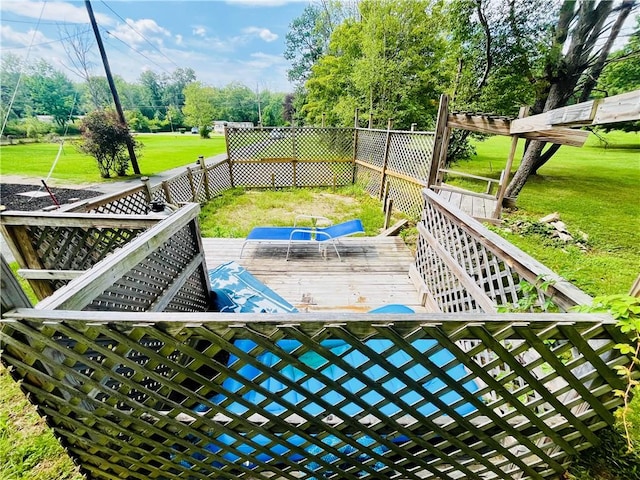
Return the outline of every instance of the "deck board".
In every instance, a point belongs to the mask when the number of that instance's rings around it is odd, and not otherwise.
[[[261,281],[271,288],[301,311],[324,311],[365,312],[373,308],[392,303],[404,304],[420,312],[427,311],[420,304],[420,297],[407,273],[414,258],[400,237],[355,237],[342,239],[338,248],[343,261],[339,261],[334,251],[329,248],[325,259],[314,245],[297,244],[292,247],[290,259],[285,261],[287,245],[247,244],[241,259],[242,239],[202,238],[208,269],[232,260],[239,263]]]

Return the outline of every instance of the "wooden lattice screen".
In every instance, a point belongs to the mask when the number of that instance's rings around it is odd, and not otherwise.
[[[252,129],[226,128],[228,154],[232,169],[233,186],[260,188],[339,186],[351,184],[353,180],[353,130],[344,128],[274,128]]]
[[[355,181],[360,184],[372,195],[384,200],[392,199],[394,208],[416,218],[422,208],[421,188],[427,186],[434,150],[434,133],[428,132],[387,131],[382,130],[356,129],[355,165],[356,163]]]
[[[39,303],[40,308],[50,309],[129,311],[156,311],[179,312],[207,311],[209,305],[209,283],[197,218],[200,206],[192,203],[183,207],[137,237],[93,267],[90,271],[71,282],[63,289]]]
[[[20,309],[2,319],[2,359],[89,479],[112,479],[311,478],[485,479],[556,478],[563,473],[571,455],[599,442],[596,431],[615,422],[611,412],[621,401],[610,392],[623,386],[613,367],[630,361],[627,357],[611,354],[613,344],[624,340],[608,316],[569,314],[468,315],[458,314],[373,315],[299,314],[187,314],[57,311],[46,309]]]
[[[465,312],[495,312],[498,307],[513,309],[525,295],[519,283],[523,280],[533,285],[549,282],[548,289],[538,292],[543,303],[548,297],[559,310],[565,311],[577,305],[589,304],[591,300],[589,296],[473,219],[429,189],[423,189],[424,206],[418,226],[419,233],[415,263],[411,269],[411,274],[432,308],[448,313]]]
[[[0,228],[13,254],[21,269],[20,274],[28,280],[39,299],[43,299],[94,265],[116,249],[128,243],[141,233],[156,224],[160,219],[144,215],[101,214],[42,212],[4,212],[0,218]]]

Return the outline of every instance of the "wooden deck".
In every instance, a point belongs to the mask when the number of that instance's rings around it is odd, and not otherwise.
[[[438,190],[438,194],[447,201],[464,212],[480,221],[484,221],[495,222],[494,214],[497,204],[496,198],[487,198],[487,196],[482,196],[473,192],[466,192],[462,189],[456,190],[451,189],[447,190]]]
[[[342,239],[338,248],[343,262],[338,260],[334,250],[328,248],[325,259],[314,245],[294,244],[288,261],[285,261],[287,246],[249,243],[240,258],[243,239],[202,238],[208,269],[232,260],[237,262],[301,311],[364,312],[387,304],[398,303],[406,305],[418,312],[427,311],[419,303],[419,296],[408,275],[409,267],[413,260],[413,256],[400,237],[356,237]]]

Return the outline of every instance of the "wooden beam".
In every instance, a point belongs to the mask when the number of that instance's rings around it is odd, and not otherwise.
[[[490,119],[490,117],[480,116],[472,116],[461,114],[448,115],[447,128],[457,128],[487,134],[502,135],[506,136],[518,133],[521,138],[525,138],[531,140],[539,140],[562,145],[574,146],[579,147],[583,146],[588,136],[588,132],[568,128],[552,127],[547,125],[541,126],[537,123],[530,130],[536,131],[530,131],[526,129],[522,132],[514,132],[511,126],[515,122],[524,121],[535,116],[525,118],[512,121],[505,119]],[[538,131],[538,128],[543,129],[542,131]]]
[[[640,89],[630,92],[606,98],[593,100],[552,110],[536,115],[515,120],[511,122],[510,134],[514,134],[551,129],[557,126],[574,126],[597,125],[619,122],[640,120]]]
[[[473,115],[457,114],[449,114],[447,118],[447,127],[467,130],[480,133],[500,135],[510,135],[510,122],[505,119],[493,119],[490,117]]]

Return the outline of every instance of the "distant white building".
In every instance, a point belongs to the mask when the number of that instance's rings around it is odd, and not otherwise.
[[[213,126],[213,132],[223,134],[225,126],[229,127],[247,129],[253,129],[255,125],[251,122],[236,122],[218,121],[214,121]]]

